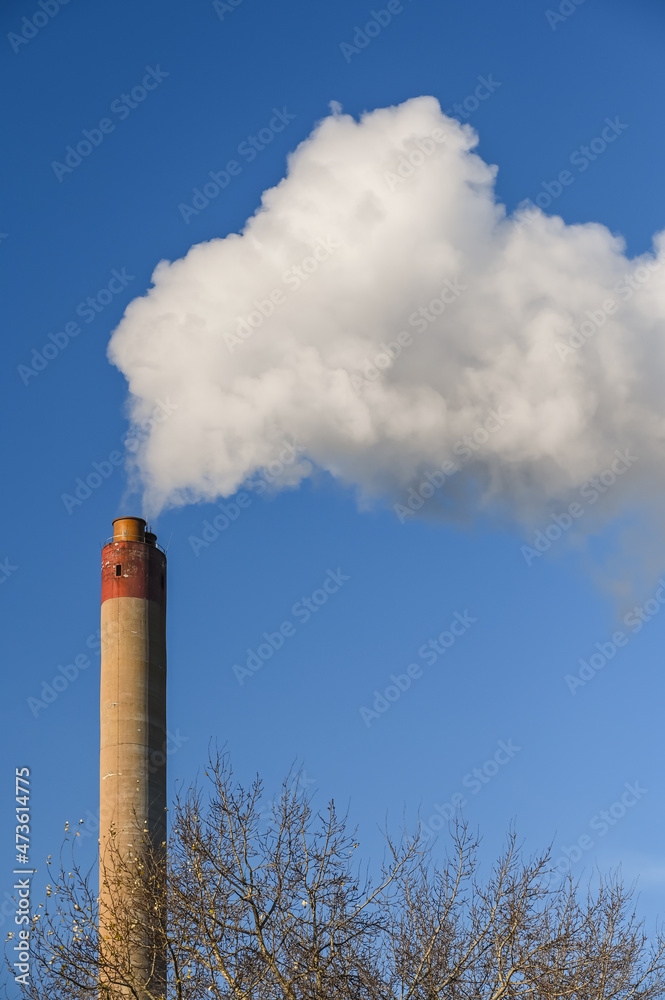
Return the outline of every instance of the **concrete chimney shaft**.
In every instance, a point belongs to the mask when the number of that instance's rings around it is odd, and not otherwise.
[[[114,535],[102,549],[100,748],[100,937],[108,933],[110,890],[103,885],[112,868],[106,855],[113,830],[114,848],[125,861],[140,861],[143,845],[148,842],[158,849],[166,843],[166,557],[140,517],[124,517],[113,521]],[[133,966],[156,962],[149,940],[132,959]],[[153,991],[164,976],[163,959],[158,956],[152,979]],[[144,923],[142,914],[136,913],[138,927]],[[135,905],[128,897],[127,906]]]

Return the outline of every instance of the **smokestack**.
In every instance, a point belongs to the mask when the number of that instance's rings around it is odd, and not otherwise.
[[[116,880],[120,868],[123,873],[144,868],[140,862],[150,847],[163,857],[166,839],[166,557],[141,517],[124,517],[113,520],[113,536],[102,549],[100,749],[100,943],[115,938],[113,912],[119,910],[124,920],[130,913],[137,935],[127,942],[127,955],[134,975],[155,995],[165,994],[165,955],[154,930],[156,914],[144,912],[147,904],[125,887],[119,889]],[[160,898],[165,886],[158,880]],[[163,909],[164,896],[158,910]]]

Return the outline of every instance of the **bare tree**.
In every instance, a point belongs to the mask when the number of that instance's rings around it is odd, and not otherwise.
[[[288,775],[265,823],[261,814],[262,785],[259,778],[246,789],[235,782],[227,756],[213,756],[201,782],[176,801],[167,855],[145,853],[139,865],[118,859],[110,866],[104,940],[98,936],[98,898],[89,874],[63,863],[32,931],[33,975],[23,994],[31,1000],[81,1000],[85,998],[155,1000],[351,1000],[655,1000],[665,996],[665,941],[649,942],[632,908],[632,892],[613,877],[584,892],[571,878],[554,880],[548,854],[525,859],[512,832],[505,851],[484,878],[476,841],[463,824],[452,828],[450,854],[438,864],[417,836],[386,837],[386,856],[373,879],[358,861],[356,841],[331,802],[323,812],[315,811],[298,774]],[[169,969],[166,995],[156,972],[164,955]]]
[[[554,880],[548,852],[523,861],[514,832],[509,835],[507,847],[484,882],[479,879],[478,845],[463,824],[452,830],[453,851],[440,867],[421,854],[416,873],[403,871],[397,874],[398,891],[389,908],[390,920],[381,940],[381,989],[374,995],[393,1000],[538,1000],[654,1000],[665,995],[665,941],[660,937],[650,945],[631,905],[633,893],[617,878],[599,879],[596,890],[582,893],[571,877]]]

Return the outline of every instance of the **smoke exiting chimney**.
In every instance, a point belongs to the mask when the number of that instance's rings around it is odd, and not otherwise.
[[[356,121],[336,108],[289,157],[287,175],[262,196],[262,205],[238,233],[200,243],[179,260],[158,263],[149,289],[130,304],[109,345],[109,357],[127,377],[132,417],[141,443],[132,458],[144,487],[144,507],[156,514],[163,506],[215,500],[263,481],[285,489],[322,470],[359,492],[365,509],[371,501],[388,502],[401,524],[415,516],[459,519],[496,514],[532,531],[577,500],[590,480],[610,471],[619,451],[631,468],[598,504],[589,504],[567,537],[593,534],[618,513],[640,509],[642,563],[650,569],[665,487],[665,265],[665,233],[655,234],[652,252],[629,258],[622,239],[597,222],[571,225],[532,206],[509,215],[493,189],[497,171],[473,151],[478,139],[471,128],[445,116],[433,97],[419,97],[394,107],[372,110]],[[156,401],[173,415],[153,420]],[[631,539],[627,553],[631,569],[638,541]],[[283,462],[286,447],[294,447],[295,460]],[[623,126],[616,118],[617,144]]]
[[[114,913],[130,914],[138,931],[127,944],[131,972],[155,995],[165,994],[165,956],[154,935],[155,914],[142,912],[145,902],[127,886],[126,873],[143,870],[141,863],[151,849],[161,856],[166,843],[166,556],[156,543],[156,536],[146,530],[146,521],[137,517],[124,517],[113,521],[114,534],[102,549],[100,752],[100,943],[117,936]],[[158,900],[164,890],[160,882]]]

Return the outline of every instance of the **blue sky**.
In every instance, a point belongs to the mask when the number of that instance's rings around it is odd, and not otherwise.
[[[227,11],[208,2],[95,5],[68,2],[37,29],[24,28],[39,5],[8,0],[2,10],[5,156],[0,250],[5,281],[2,585],[3,661],[0,897],[11,890],[14,767],[31,767],[32,857],[41,886],[44,857],[58,850],[66,820],[94,817],[97,809],[99,552],[115,516],[140,511],[140,497],[129,493],[121,456],[127,431],[125,380],[106,358],[107,342],[130,300],[145,291],[158,260],[179,258],[195,243],[237,231],[285,171],[286,157],[337,101],[352,115],[432,94],[445,111],[473,96],[480,76],[500,84],[468,114],[485,160],[498,164],[497,193],[510,212],[525,198],[535,199],[603,128],[607,117],[629,128],[565,188],[552,207],[567,223],[597,221],[625,237],[630,256],[650,250],[652,233],[663,227],[661,108],[664,11],[656,1],[587,0],[559,20],[538,2],[475,0],[464,5],[408,0],[365,48],[350,53],[356,28],[369,22],[371,6],[343,0],[333,5],[242,0]],[[527,566],[518,529],[488,517],[462,524],[397,519],[391,507],[360,510],[353,492],[321,474],[278,496],[254,493],[225,529],[202,535],[220,508],[202,503],[164,512],[153,526],[169,549],[169,728],[175,737],[168,784],[191,780],[212,738],[228,746],[240,777],[263,774],[269,796],[293,761],[301,761],[321,803],[331,796],[347,806],[368,857],[376,850],[382,823],[438,816],[455,795],[492,856],[512,821],[533,851],[552,841],[556,859],[586,835],[576,874],[623,864],[629,879],[641,874],[641,910],[655,920],[665,876],[660,833],[664,817],[661,756],[662,653],[665,623],[654,585],[638,599],[654,601],[640,628],[626,623],[581,556],[560,538]],[[179,207],[273,118],[277,108],[289,121],[215,199],[186,221]],[[281,647],[240,685],[234,670],[287,620],[293,628]],[[89,663],[48,706],[34,707],[59,670],[83,655]],[[85,130],[99,143],[67,172],[58,167]],[[453,646],[434,658],[418,651],[460,621]],[[302,607],[328,578],[341,584],[307,619]],[[62,500],[97,468],[99,484],[77,505]],[[594,654],[607,661],[578,686],[565,682]],[[409,679],[409,688],[383,702],[393,674]],[[610,530],[589,543],[600,553],[613,550]],[[611,824],[597,817],[626,795],[630,805],[615,808]],[[51,344],[41,371],[25,376],[44,347]],[[144,100],[122,98],[147,80]],[[612,654],[614,632],[625,634]]]

